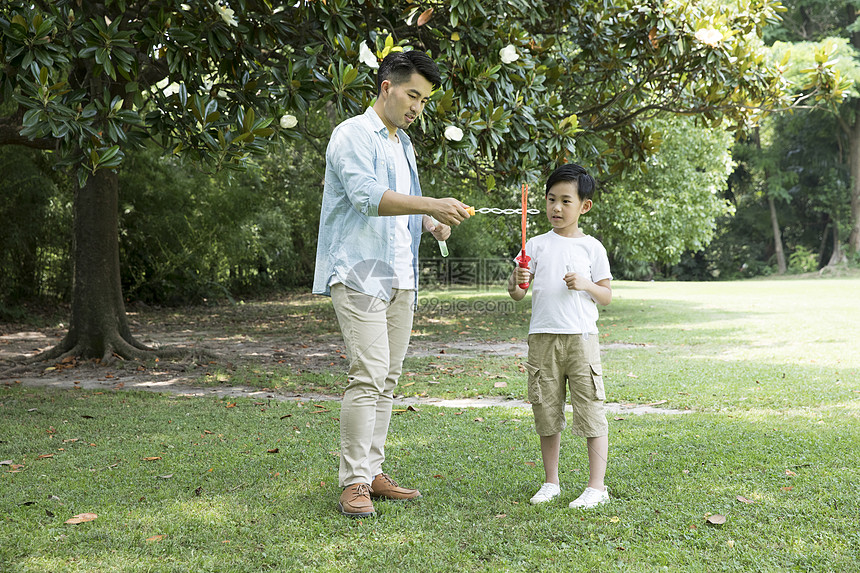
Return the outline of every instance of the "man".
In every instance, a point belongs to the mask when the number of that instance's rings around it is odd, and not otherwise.
[[[417,253],[422,230],[429,230],[438,241],[449,237],[450,227],[469,217],[464,204],[453,198],[438,199],[421,196],[413,145],[404,130],[418,119],[432,92],[442,82],[437,65],[425,53],[415,50],[389,54],[378,69],[376,103],[363,114],[345,121],[334,130],[326,152],[326,168],[313,292],[331,297],[347,350],[349,361],[348,381],[340,414],[341,440],[339,483],[344,489],[337,504],[340,512],[349,517],[364,517],[375,515],[372,498],[408,500],[420,497],[419,490],[402,487],[381,471],[394,394],[410,338],[417,285]]]

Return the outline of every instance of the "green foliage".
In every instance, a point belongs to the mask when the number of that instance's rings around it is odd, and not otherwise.
[[[731,138],[724,130],[698,127],[690,118],[654,119],[647,125],[660,146],[646,164],[647,170],[622,176],[597,196],[593,212],[583,217],[583,229],[601,238],[614,258],[629,261],[676,263],[684,252],[702,250],[714,235],[714,219],[733,210],[722,197],[732,165],[729,148]]]
[[[818,269],[818,258],[816,254],[800,244],[789,257],[789,271],[797,273],[805,273],[814,271]]]
[[[171,160],[160,158],[152,151],[130,153],[121,171],[121,184],[124,188],[120,228],[122,238],[121,265],[124,290],[128,298],[153,303],[175,304],[259,294],[275,288],[287,288],[307,284],[312,278],[321,189],[322,158],[310,144],[294,143],[275,149],[259,168],[232,177],[207,175]]]
[[[0,193],[0,220],[5,222],[0,231],[0,314],[23,302],[45,297],[60,298],[68,295],[70,288],[70,269],[68,263],[70,244],[70,195],[45,173],[46,161],[41,152],[15,147],[0,147],[0,179],[3,189]]]
[[[633,169],[650,155],[654,143],[638,121],[657,110],[702,113],[708,122],[746,126],[755,117],[755,107],[771,107],[787,100],[787,86],[763,54],[760,38],[764,25],[776,21],[779,4],[770,0],[753,5],[732,6],[721,3],[671,4],[657,8],[629,1],[608,5],[602,2],[500,2],[491,9],[472,1],[438,5],[417,21],[418,6],[395,0],[358,6],[349,2],[303,2],[287,7],[259,0],[245,0],[232,6],[167,2],[54,3],[44,7],[19,0],[5,3],[0,18],[6,66],[0,74],[0,90],[20,105],[26,137],[60,139],[66,162],[82,168],[81,175],[116,166],[129,146],[149,136],[171,152],[185,154],[220,168],[240,167],[251,155],[262,153],[271,136],[297,137],[296,130],[279,126],[278,118],[287,113],[299,119],[299,131],[306,132],[308,117],[329,105],[340,118],[360,112],[374,97],[372,70],[360,57],[363,42],[379,57],[396,48],[429,50],[442,65],[445,77],[415,135],[429,160],[462,174],[474,174],[489,189],[497,182],[515,184],[534,176],[548,163],[558,163],[573,156],[601,159],[601,171]],[[442,133],[449,124],[464,130],[462,141],[448,141]],[[502,60],[501,49],[513,50],[517,60]],[[576,148],[578,134],[589,134]]]
[[[590,167],[601,181],[620,178],[617,189],[640,183],[660,192],[658,225],[642,226],[643,199],[617,201],[603,219],[593,218],[620,260],[676,261],[683,249],[698,249],[710,239],[714,217],[724,209],[710,197],[681,192],[642,170],[663,169],[673,161],[661,149],[660,113],[696,114],[706,125],[748,129],[763,111],[791,104],[793,88],[766,55],[761,39],[765,26],[775,22],[781,7],[773,0],[732,5],[720,2],[645,4],[636,1],[530,2],[507,0],[490,5],[474,0],[435,4],[430,11],[402,0],[368,3],[339,0],[282,5],[264,0],[180,3],[173,0],[39,3],[9,0],[0,5],[0,92],[4,106],[0,120],[0,144],[22,142],[56,150],[57,166],[73,168],[79,185],[99,169],[116,169],[147,141],[181,164],[200,163],[214,170],[243,170],[270,150],[277,139],[316,145],[337,121],[362,111],[374,99],[374,61],[394,49],[426,49],[441,65],[444,78],[420,122],[411,131],[427,185],[436,177],[440,195],[451,182],[481,205],[508,205],[512,191],[525,181],[535,186],[559,163],[574,160]],[[251,175],[217,197],[221,206],[254,206],[243,223],[219,221],[219,213],[204,215],[190,206],[184,222],[174,213],[145,227],[145,207],[130,196],[120,201],[135,208],[125,222],[126,253],[138,252],[122,274],[133,295],[146,291],[141,281],[154,280],[153,292],[169,293],[179,279],[197,282],[186,290],[198,299],[208,289],[240,290],[261,285],[302,284],[310,268],[314,223],[312,193],[301,166],[286,188],[289,202],[251,197],[251,189],[266,188],[267,175]],[[452,241],[453,248],[507,256],[516,246],[515,226],[486,220]],[[821,98],[839,100],[843,94],[834,62],[827,59],[803,77]],[[201,244],[211,244],[218,233],[219,255],[203,255]],[[443,133],[453,125],[463,130],[463,140],[448,140]],[[155,187],[144,181],[131,193],[156,194]],[[143,228],[179,234],[135,237]],[[165,207],[176,195],[150,203]],[[370,60],[362,56],[362,44],[370,47]]]

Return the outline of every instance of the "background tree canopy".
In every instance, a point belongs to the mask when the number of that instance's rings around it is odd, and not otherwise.
[[[728,209],[719,196],[726,165],[724,129],[745,133],[765,112],[794,104],[793,88],[762,42],[764,28],[778,21],[779,2],[557,2],[454,0],[448,2],[311,0],[286,6],[264,0],[202,2],[107,0],[103,2],[9,0],[0,7],[0,94],[0,142],[45,150],[42,161],[66,175],[50,177],[59,204],[71,204],[73,244],[70,335],[54,352],[106,358],[147,355],[128,330],[122,293],[155,301],[195,300],[209,294],[306,284],[314,241],[324,145],[335,123],[362,111],[375,97],[374,68],[391,49],[423,49],[439,62],[445,79],[412,132],[429,192],[457,196],[478,205],[515,206],[514,193],[521,183],[537,184],[557,163],[574,160],[592,169],[601,181],[606,205],[595,217],[595,229],[621,259],[673,263],[684,249],[698,249],[710,239],[714,218]],[[840,101],[845,87],[832,62],[825,60],[804,74],[803,95],[823,101]],[[496,223],[474,256],[509,254],[518,237]],[[195,170],[242,171],[254,163],[259,166],[230,180]]]

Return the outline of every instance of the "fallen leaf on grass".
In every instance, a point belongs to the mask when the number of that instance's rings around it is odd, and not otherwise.
[[[495,382],[494,385],[495,388],[504,388],[508,386],[507,382],[501,381],[499,382]]]
[[[407,387],[411,386],[415,384],[415,382],[410,382],[405,384],[404,383],[403,387]]]
[[[786,470],[785,473],[785,475],[790,476],[795,476],[798,475],[794,472],[790,470]]]
[[[147,542],[152,542],[159,541],[165,538],[165,535],[155,535],[146,539]]]
[[[479,422],[483,422],[484,420],[485,419],[481,417],[477,417],[472,421]]]
[[[279,452],[279,448],[273,448],[267,450],[267,453],[272,454],[280,453]]]
[[[780,489],[783,491],[789,491],[793,490],[793,486],[787,486]]]
[[[236,407],[236,403],[229,403],[224,407],[227,408],[234,408]]]
[[[610,520],[611,523],[616,523],[620,522],[620,518],[617,516],[613,516]]]
[[[159,479],[163,479],[166,480],[172,478],[174,474],[165,474],[167,475],[158,476]]]
[[[407,410],[410,411],[414,412],[418,412],[418,409],[411,405],[409,405],[408,407],[407,405]]]
[[[505,514],[498,514],[494,516],[499,519],[504,518],[508,516]]]
[[[668,400],[664,400],[666,399],[662,400],[661,400],[647,404],[647,406],[653,406],[660,405],[668,403]]]
[[[64,522],[67,524],[71,524],[73,525],[91,521],[97,519],[98,515],[93,513],[83,513],[74,516]]]
[[[159,456],[152,456],[150,457],[145,457],[141,459],[144,461],[155,461],[163,459]]]
[[[54,457],[54,454],[42,454],[44,455],[40,455],[35,459],[41,459],[50,458]]]
[[[525,465],[532,467],[535,467],[536,465],[536,463],[531,461],[527,461],[526,463],[525,461]]]
[[[756,502],[743,496],[738,495],[736,499],[740,502],[748,504],[753,504]]]
[[[721,525],[726,523],[726,516],[719,514],[715,514],[707,516],[706,521],[713,525]]]

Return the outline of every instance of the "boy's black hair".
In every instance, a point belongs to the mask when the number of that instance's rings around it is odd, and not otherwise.
[[[554,170],[547,180],[545,195],[547,195],[549,191],[556,183],[563,182],[575,182],[577,186],[577,191],[581,200],[584,201],[593,197],[596,187],[596,183],[592,176],[588,174],[584,168],[576,164],[571,163],[569,164],[563,164]]]
[[[425,53],[419,50],[391,52],[384,58],[379,67],[377,75],[377,93],[381,92],[381,84],[386,79],[395,85],[403,83],[409,80],[413,73],[418,73],[432,84],[434,89],[440,87],[442,80],[437,63]]]

